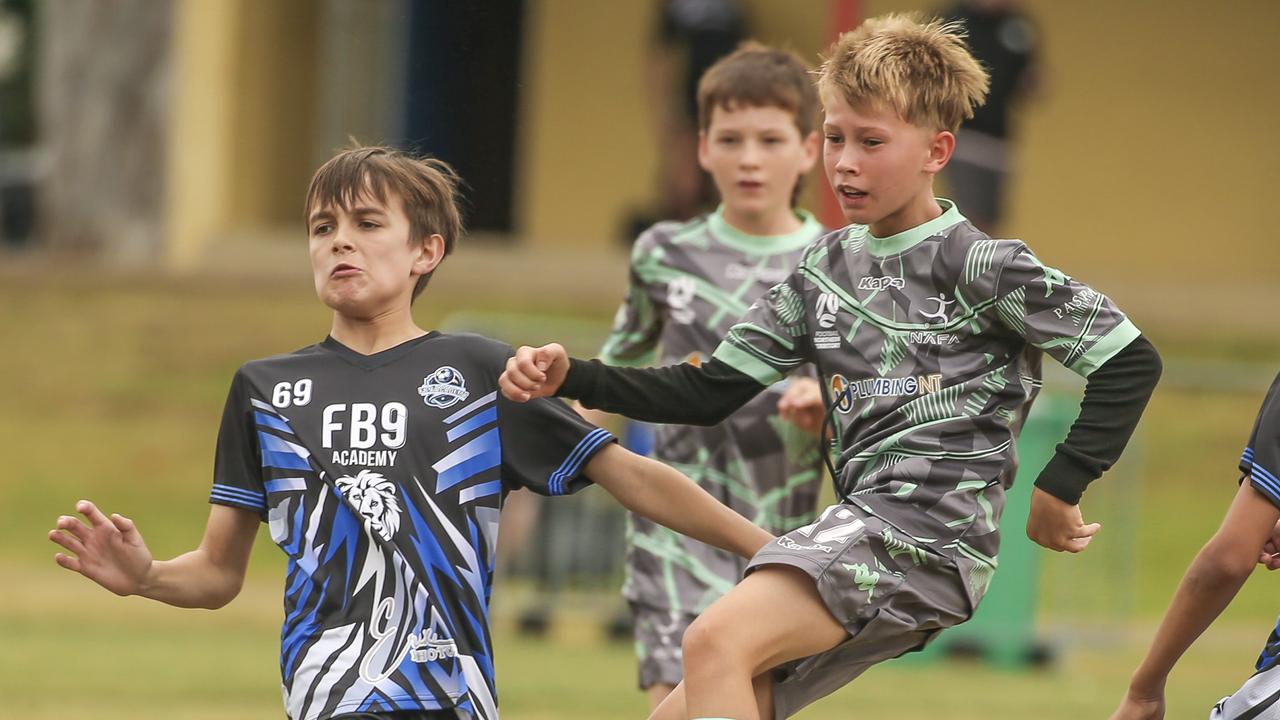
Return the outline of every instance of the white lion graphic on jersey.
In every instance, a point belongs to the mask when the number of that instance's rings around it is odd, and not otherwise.
[[[348,500],[364,518],[371,532],[375,532],[385,541],[390,541],[397,530],[400,523],[401,510],[396,495],[396,485],[379,473],[362,469],[354,478],[347,476],[337,478],[335,482],[338,489],[344,493]]]

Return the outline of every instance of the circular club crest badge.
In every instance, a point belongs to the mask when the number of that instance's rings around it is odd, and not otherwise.
[[[469,396],[463,375],[455,368],[448,366],[442,366],[424,379],[423,383],[418,389],[418,394],[422,396],[425,404],[434,408],[446,409],[464,400]]]

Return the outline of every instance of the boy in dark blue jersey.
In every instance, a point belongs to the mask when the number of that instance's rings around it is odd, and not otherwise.
[[[1134,674],[1127,693],[1111,720],[1161,720],[1165,715],[1165,691],[1168,676],[1180,657],[1230,603],[1258,563],[1272,570],[1280,568],[1280,382],[1278,375],[1265,399],[1239,463],[1240,487],[1221,526],[1190,565],[1158,630],[1145,659]],[[1221,700],[1210,712],[1210,720],[1263,720],[1280,717],[1280,625],[1272,632],[1256,664],[1254,673],[1235,694]]]
[[[585,422],[558,401],[512,404],[496,390],[510,347],[478,336],[431,333],[416,327],[409,308],[463,230],[455,201],[456,177],[444,163],[412,158],[389,148],[371,147],[344,151],[316,171],[305,204],[316,293],[334,312],[331,333],[323,341],[290,354],[250,362],[236,372],[219,432],[210,518],[200,547],[169,561],[154,561],[133,521],[80,500],[76,508],[89,522],[62,515],[48,537],[66,550],[55,561],[120,595],[137,594],[181,607],[218,608],[237,596],[259,522],[266,522],[288,561],[280,661],[287,714],[293,720],[345,718],[497,718],[488,607],[499,514],[506,493],[525,487],[543,495],[568,495],[596,481],[630,509],[681,532],[748,557],[772,538],[671,468],[621,449],[610,434]]]

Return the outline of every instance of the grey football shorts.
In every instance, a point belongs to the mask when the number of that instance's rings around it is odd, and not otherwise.
[[[788,663],[774,670],[775,718],[785,718],[843,686],[875,664],[924,647],[939,631],[963,622],[972,615],[973,607],[956,561],[915,544],[898,528],[853,506],[841,505],[830,508],[814,524],[794,530],[761,549],[749,563],[747,573],[767,565],[785,565],[797,568],[811,576],[827,609],[849,631],[850,638],[828,651]]]
[[[646,690],[657,684],[676,685],[683,679],[682,654],[682,639],[696,615],[678,612],[665,608],[659,608],[631,601],[630,606],[633,622],[636,654],[638,659],[638,682],[640,690]]]

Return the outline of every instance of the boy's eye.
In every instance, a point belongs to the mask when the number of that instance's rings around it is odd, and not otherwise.
[[[864,139],[863,144],[869,147],[873,147],[878,146],[883,144],[883,141],[875,138],[869,138],[865,140]]]
[[[825,142],[834,144],[838,144],[844,140],[841,136],[833,134],[829,134],[824,136]]]
[[[735,144],[738,142],[738,138],[731,136],[722,136],[719,138],[719,142],[726,145]]]
[[[368,220],[364,220],[359,223],[359,227],[363,229],[374,229],[379,227],[377,223]]]
[[[331,229],[331,225],[327,224],[322,224],[314,227],[312,231],[312,235],[321,235],[327,233]]]

